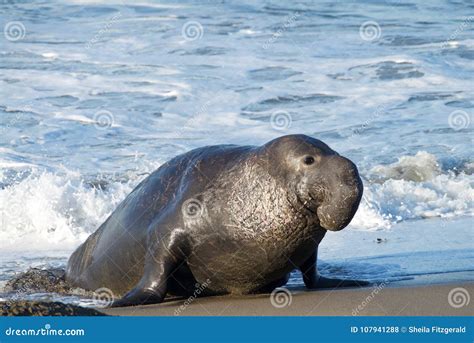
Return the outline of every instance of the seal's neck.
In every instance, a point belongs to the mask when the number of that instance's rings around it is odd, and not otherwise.
[[[290,240],[295,236],[311,238],[314,234],[314,230],[319,228],[316,215],[308,210],[303,203],[299,202],[292,188],[278,180],[258,164],[248,163],[233,174],[231,189],[227,194],[228,221],[230,226],[236,227],[248,237],[257,240],[279,239],[283,241]]]

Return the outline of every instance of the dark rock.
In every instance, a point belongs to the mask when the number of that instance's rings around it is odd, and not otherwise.
[[[6,283],[4,291],[9,292],[15,292],[28,293],[43,292],[65,294],[73,293],[74,286],[68,284],[65,278],[65,270],[60,268],[50,269],[46,269],[30,268],[29,270],[14,277]]]
[[[0,302],[1,315],[4,316],[105,316],[105,314],[94,309],[85,308],[70,304],[66,304],[59,302],[28,301],[27,301],[9,301],[5,302]]]

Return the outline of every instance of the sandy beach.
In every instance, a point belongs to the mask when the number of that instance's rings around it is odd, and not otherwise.
[[[128,316],[269,316],[350,316],[354,315],[367,316],[469,316],[474,314],[474,308],[472,302],[465,300],[462,307],[460,292],[467,295],[474,294],[474,283],[450,284],[452,283],[426,286],[378,287],[372,287],[361,289],[341,289],[317,291],[292,290],[290,297],[279,303],[284,306],[280,308],[273,305],[269,294],[261,295],[234,297],[226,296],[201,298],[186,302],[186,299],[170,301],[161,304],[121,308],[102,309],[101,311],[109,315]],[[457,301],[453,294],[448,296],[454,290],[458,295]]]

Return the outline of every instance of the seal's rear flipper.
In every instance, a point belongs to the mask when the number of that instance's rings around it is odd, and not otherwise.
[[[142,305],[160,303],[162,302],[164,297],[156,293],[152,290],[146,290],[135,288],[127,293],[124,297],[113,302],[110,307],[120,307]]]
[[[182,256],[182,252],[180,245],[184,242],[177,237],[183,232],[178,229],[174,229],[169,231],[164,234],[155,229],[164,224],[157,222],[150,226],[147,251],[145,258],[145,263],[144,274],[138,284],[121,299],[117,300],[112,303],[111,307],[130,306],[160,303],[164,300],[167,292],[169,279],[173,272],[179,267],[179,262],[183,263]]]
[[[167,251],[160,251],[158,256],[152,257],[147,256],[145,266],[145,274],[135,288],[130,291],[122,298],[113,302],[111,307],[131,306],[158,303],[162,303],[167,291],[167,281],[174,266],[172,257],[168,256]]]

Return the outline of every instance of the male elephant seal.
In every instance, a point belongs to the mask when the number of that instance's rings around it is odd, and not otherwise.
[[[246,146],[222,145],[199,148],[178,156],[163,165],[141,182],[100,227],[70,257],[67,268],[67,279],[75,285],[90,290],[106,287],[122,298],[114,302],[113,306],[122,306],[162,302],[166,294],[190,295],[198,288],[208,294],[244,294],[271,290],[286,283],[289,273],[296,268],[301,270],[305,285],[309,288],[359,285],[359,281],[330,279],[318,276],[316,270],[317,248],[327,230],[338,231],[348,225],[357,210],[364,189],[356,167],[350,160],[341,156],[319,140],[303,135],[290,135],[275,139],[262,146]]]

